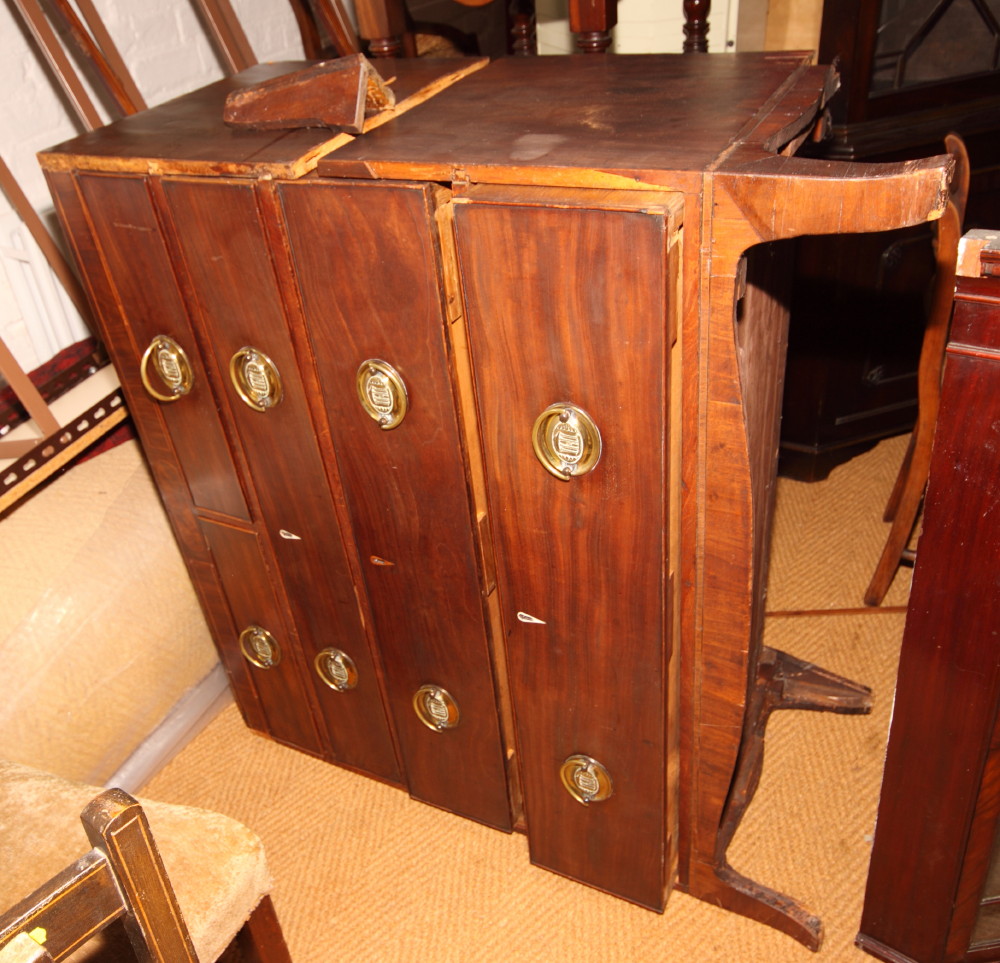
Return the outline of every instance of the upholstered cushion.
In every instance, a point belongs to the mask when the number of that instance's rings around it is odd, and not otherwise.
[[[218,813],[140,799],[200,960],[206,963],[217,959],[271,886],[261,843],[257,836],[239,822]],[[81,811],[102,789],[70,781],[0,759],[0,911],[6,910],[91,848],[80,820]],[[86,959],[86,948],[74,956],[74,960]]]
[[[0,581],[5,589],[0,614],[0,662],[4,669],[0,715],[0,756],[87,783],[105,784],[190,688],[205,678],[217,663],[217,655],[161,503],[137,443],[130,441],[72,468],[0,521]]]

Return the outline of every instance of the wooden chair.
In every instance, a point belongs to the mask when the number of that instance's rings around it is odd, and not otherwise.
[[[61,960],[79,951],[75,959],[122,959],[122,930],[110,926],[119,920],[138,961],[211,963],[221,957],[235,940],[240,959],[262,963],[291,963],[268,893],[269,881],[260,840],[242,825],[216,813],[157,803],[142,805],[120,789],[102,791],[13,763],[0,762],[0,906],[15,904],[0,916],[0,959]],[[159,846],[153,840],[150,823],[156,832]]]
[[[955,283],[955,271],[969,186],[969,162],[965,144],[957,134],[949,134],[945,140],[947,150],[956,160],[949,202],[937,225],[935,248],[936,271],[918,368],[918,412],[917,421],[883,516],[884,520],[892,523],[883,551],[864,596],[865,605],[876,606],[881,604],[901,563],[913,558],[907,547],[915,526],[927,481],[935,426],[939,408],[942,370],[950,325]]]

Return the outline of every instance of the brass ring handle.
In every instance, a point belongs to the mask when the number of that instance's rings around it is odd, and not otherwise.
[[[602,439],[596,424],[587,412],[575,405],[567,403],[549,405],[536,419],[532,431],[532,442],[535,455],[544,467],[554,476],[565,481],[592,471],[599,462],[602,451]]]
[[[373,358],[365,361],[359,366],[356,377],[357,394],[364,410],[384,430],[390,430],[398,426],[403,420],[407,413],[409,402],[406,386],[398,371],[388,362]]]
[[[324,649],[317,653],[314,662],[315,670],[324,683],[337,692],[344,692],[355,688],[358,681],[358,673],[354,661],[342,650],[330,647]]]
[[[418,717],[423,724],[434,731],[442,731],[455,728],[459,723],[460,714],[457,703],[447,690],[435,685],[424,685],[418,689],[413,698],[413,707]]]
[[[560,775],[563,785],[573,798],[585,805],[606,800],[613,794],[613,786],[610,774],[604,765],[591,757],[583,754],[574,754],[567,758],[560,768]]]
[[[240,650],[244,657],[252,664],[261,669],[269,669],[278,665],[281,660],[281,649],[276,639],[266,629],[256,624],[251,624],[242,631],[239,638]]]
[[[243,346],[230,359],[229,372],[232,383],[242,401],[255,411],[264,412],[279,404],[283,396],[283,389],[280,375],[273,361],[260,350],[252,346]]]
[[[188,357],[179,344],[167,335],[156,335],[142,354],[139,368],[142,384],[150,396],[161,402],[174,402],[190,392],[193,385],[193,373]],[[163,384],[169,389],[169,393],[164,393],[155,388],[150,378],[149,370],[150,362]]]

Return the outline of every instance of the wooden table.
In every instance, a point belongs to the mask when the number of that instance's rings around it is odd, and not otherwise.
[[[864,712],[867,690],[760,645],[787,317],[782,242],[799,234],[874,230],[917,223],[940,214],[950,165],[946,157],[893,166],[816,162],[793,157],[835,85],[831,72],[791,54],[512,59],[491,63],[393,61],[398,106],[357,139],[320,130],[236,131],[219,123],[225,95],[287,69],[263,66],[49,151],[41,158],[247,724],[288,744],[405,787],[415,797],[503,829],[526,830],[534,862],[659,911],[673,885],[819,944],[820,922],[791,899],[735,874],[724,852],[755,787],[769,711],[791,706]]]

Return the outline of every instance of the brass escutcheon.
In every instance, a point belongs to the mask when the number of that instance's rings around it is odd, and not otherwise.
[[[319,676],[329,687],[338,692],[344,692],[355,688],[358,681],[358,674],[356,666],[352,659],[342,650],[330,647],[322,650],[315,657],[314,666]]]
[[[140,376],[144,387],[151,397],[162,402],[174,402],[190,392],[193,385],[193,372],[186,354],[179,344],[167,335],[157,335],[152,340],[142,356],[140,363]],[[169,393],[164,393],[154,388],[149,375],[150,363]]]
[[[406,387],[398,371],[388,362],[378,359],[368,359],[359,366],[356,378],[357,393],[362,406],[367,414],[384,430],[390,430],[396,427],[403,421],[408,409],[408,395]]]
[[[554,476],[565,481],[592,471],[599,462],[602,451],[602,442],[600,432],[590,415],[578,406],[567,403],[557,403],[549,406],[537,417],[532,430],[532,442],[535,455],[544,467]]]
[[[245,658],[254,665],[262,669],[269,669],[278,665],[281,660],[281,650],[275,638],[265,629],[259,625],[253,624],[244,629],[240,635],[239,640],[240,649]]]
[[[413,698],[413,706],[416,713],[421,722],[433,731],[441,731],[455,728],[459,722],[459,710],[457,704],[451,695],[441,687],[432,685],[424,685],[418,689]]]
[[[610,774],[603,764],[589,756],[582,754],[574,754],[567,758],[560,768],[560,775],[563,785],[573,798],[585,805],[606,800],[613,794],[613,786]]]
[[[283,389],[280,375],[274,363],[266,354],[251,346],[244,346],[233,355],[230,361],[229,370],[232,383],[242,401],[255,411],[264,412],[276,406],[283,398]]]

